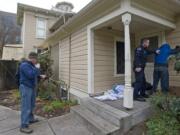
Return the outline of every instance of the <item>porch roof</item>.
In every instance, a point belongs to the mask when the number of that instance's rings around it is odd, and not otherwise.
[[[104,16],[109,14],[115,10],[117,10],[123,8],[123,12],[121,14],[128,12],[134,14],[132,10],[134,8],[124,8],[123,1],[125,1],[126,0],[122,0],[121,4],[118,0],[111,1],[107,0],[100,1],[102,0],[93,0],[85,7],[80,11],[66,23],[59,28],[58,30],[53,33],[46,39],[44,43],[39,46],[40,47],[45,48],[56,43],[62,38],[68,35],[74,31],[80,28],[85,27],[89,24],[95,21],[104,17]],[[165,20],[169,23],[171,28],[175,28],[176,17],[180,14],[179,2],[176,0],[158,0],[160,1],[154,0],[147,0],[139,2],[138,0],[127,0],[131,2],[131,7],[135,6],[136,7],[138,6],[139,11],[143,11],[149,15],[151,15],[157,17],[153,19],[160,19],[157,21]],[[152,10],[146,8],[143,4],[148,4],[148,2],[152,2],[153,3],[150,7],[150,8],[154,6],[156,13],[151,11],[155,10],[152,8]],[[147,17],[146,19],[148,19],[148,15]],[[153,21],[157,22],[156,20]],[[163,11],[167,10],[166,11],[166,12]]]

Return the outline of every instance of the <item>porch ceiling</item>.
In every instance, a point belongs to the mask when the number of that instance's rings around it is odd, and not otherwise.
[[[150,21],[138,16],[134,15],[132,15],[132,20],[130,26],[130,31],[131,33],[142,32],[149,31],[158,30],[156,31],[165,30],[169,30],[170,28],[164,26],[154,22]],[[123,23],[122,23],[121,19],[120,15],[119,17],[114,19],[110,21],[105,23],[95,29],[106,28],[110,28],[114,30],[116,30],[123,31],[124,29]]]

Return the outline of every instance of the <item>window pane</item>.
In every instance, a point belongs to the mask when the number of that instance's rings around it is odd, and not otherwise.
[[[45,38],[46,34],[46,20],[43,18],[37,18],[37,26],[36,30],[37,34],[36,32],[37,38]]]
[[[124,42],[116,42],[116,51],[117,57],[116,55],[117,59],[116,58],[117,62],[116,60],[117,65],[117,74],[124,74],[125,72],[125,55],[124,57],[125,53]]]
[[[40,28],[45,29],[45,20],[40,20],[38,19],[37,27]]]
[[[44,38],[45,36],[45,31],[40,29],[38,29],[37,32],[37,36],[40,38]]]

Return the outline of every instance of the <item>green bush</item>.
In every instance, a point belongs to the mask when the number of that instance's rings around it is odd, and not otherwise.
[[[20,91],[18,90],[14,90],[12,93],[12,95],[15,100],[19,102],[20,100]]]
[[[54,102],[53,100],[51,104],[54,109],[60,109],[64,108],[66,104],[58,100],[55,100]]]
[[[154,108],[155,112],[155,113],[154,117],[149,120],[146,124],[148,128],[147,134],[150,135],[180,135],[180,98],[168,95],[167,95],[160,93],[155,94],[157,95],[152,96],[152,97],[150,100]]]
[[[59,88],[57,86],[47,80],[45,81],[41,81],[39,84],[38,91],[38,95],[41,99],[50,100],[57,98],[56,97],[56,90]]]
[[[46,112],[51,112],[55,109],[50,105],[46,105],[43,107],[43,111]]]

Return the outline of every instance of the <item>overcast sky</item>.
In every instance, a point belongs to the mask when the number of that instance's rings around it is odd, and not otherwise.
[[[52,6],[56,6],[54,5],[58,2],[64,1],[71,2],[74,6],[73,12],[77,12],[90,2],[92,0],[0,0],[0,11],[4,11],[9,12],[16,13],[17,9],[17,3],[22,3],[34,6],[43,8],[47,9],[51,9]]]

